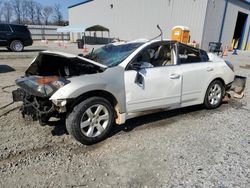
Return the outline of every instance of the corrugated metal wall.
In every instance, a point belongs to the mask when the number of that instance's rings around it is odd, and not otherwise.
[[[51,40],[56,40],[58,39],[57,28],[59,28],[59,26],[41,25],[28,25],[28,27],[32,35],[32,39],[35,40],[46,40],[44,39]],[[59,37],[60,41],[63,37],[64,40],[69,40],[69,34],[60,34]]]
[[[225,9],[226,1],[227,0],[209,0],[208,2],[208,6],[206,19],[205,23],[203,40],[202,47],[207,50],[209,42],[218,42],[222,25],[223,15]],[[221,41],[223,44],[223,46],[231,46],[232,41],[235,29],[238,13],[239,11],[247,14],[250,15],[250,5],[241,1],[237,0],[229,0],[228,3],[227,9]],[[243,48],[244,49],[246,44],[248,33],[249,35],[250,23],[250,17],[248,16],[249,17],[244,31]]]
[[[243,48],[243,50],[246,44],[247,35],[250,33],[248,33],[250,26],[250,5],[247,4],[241,1],[229,0],[226,17],[224,25],[224,29],[222,37],[222,42],[225,44],[230,46],[232,41],[236,24],[238,13],[239,11],[249,15],[248,16],[247,23],[244,31]]]
[[[157,23],[161,26],[164,32],[164,38],[171,38],[171,30],[173,26],[180,25],[188,26],[191,31],[191,39],[201,43],[207,3],[207,0],[130,0],[94,0],[94,1],[81,5],[69,9],[69,19],[70,25],[76,25],[80,24],[91,25],[99,24],[109,28],[111,32],[111,36],[127,40],[131,40],[139,38],[151,38],[159,34],[159,32],[156,27]],[[113,9],[111,6],[112,3]]]
[[[208,49],[209,43],[210,42],[218,42],[219,40],[220,33],[222,22],[225,5],[226,4],[225,0],[208,0],[208,3],[206,17],[203,36],[202,45],[201,47],[204,49]]]

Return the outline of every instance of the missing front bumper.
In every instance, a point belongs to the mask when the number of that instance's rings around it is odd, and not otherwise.
[[[242,76],[236,75],[234,80],[231,84],[228,90],[229,91],[233,91],[234,93],[234,98],[242,99],[244,96],[244,91],[246,86],[246,82],[247,78]]]

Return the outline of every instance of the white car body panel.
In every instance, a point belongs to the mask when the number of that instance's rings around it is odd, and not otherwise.
[[[149,68],[142,69],[138,72],[134,70],[126,70],[126,68],[136,55],[146,47],[158,41],[149,41],[138,48],[122,62],[117,67],[108,68],[102,73],[88,75],[84,75],[70,78],[71,83],[68,84],[60,89],[51,96],[50,100],[73,99],[87,92],[98,90],[103,90],[108,92],[116,98],[119,108],[118,118],[119,118],[118,124],[124,123],[127,119],[147,113],[147,111],[162,109],[172,109],[199,104],[203,103],[206,91],[210,83],[215,79],[221,79],[227,85],[234,81],[234,73],[227,65],[224,60],[212,54],[208,54],[209,58],[209,62],[194,63],[177,65],[177,59],[175,55],[175,65]],[[143,85],[140,85],[134,81],[139,73],[143,78]],[[95,62],[96,65],[100,63]],[[89,63],[92,60],[88,60]]]
[[[125,82],[126,98],[127,112],[134,112],[153,109],[158,108],[168,108],[172,105],[180,104],[181,96],[181,85],[182,79],[180,75],[178,66],[172,66],[168,67],[160,67],[148,68],[140,70],[140,74],[144,77],[144,81],[143,85],[139,85],[138,83],[134,83],[138,72],[132,70],[130,71],[125,71]]]

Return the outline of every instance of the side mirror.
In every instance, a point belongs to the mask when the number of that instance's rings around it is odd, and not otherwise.
[[[144,74],[139,71],[138,71],[135,79],[135,83],[137,84],[144,89],[144,81],[145,77]]]

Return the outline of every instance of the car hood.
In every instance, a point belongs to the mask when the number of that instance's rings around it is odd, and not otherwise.
[[[59,89],[64,86],[70,83],[70,79],[75,77],[91,75],[103,73],[106,70],[107,66],[101,64],[83,57],[77,56],[76,55],[59,52],[44,51],[40,53],[32,62],[26,71],[24,76],[16,80],[16,84],[27,92],[31,95],[42,97],[49,97]]]

